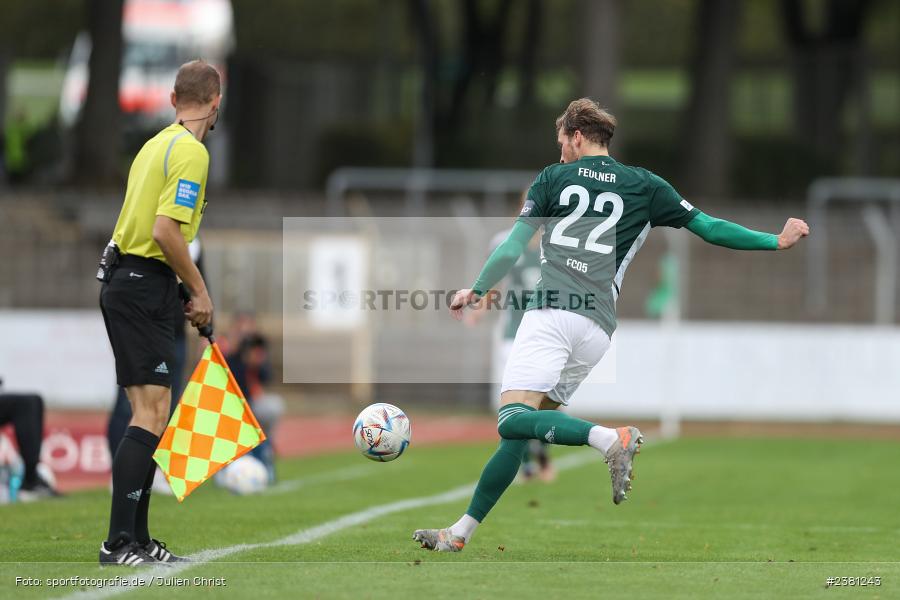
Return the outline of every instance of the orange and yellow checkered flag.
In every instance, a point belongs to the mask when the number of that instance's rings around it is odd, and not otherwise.
[[[266,437],[235,380],[218,346],[212,342],[206,349],[190,379],[153,456],[165,475],[179,503],[195,489],[222,468],[259,445]]]

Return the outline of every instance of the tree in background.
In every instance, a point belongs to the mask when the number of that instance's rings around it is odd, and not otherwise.
[[[70,44],[81,26],[82,0],[71,0],[61,3],[51,0],[0,0],[0,186],[4,181],[4,144],[8,113],[16,120],[24,113],[28,113],[28,106],[20,103],[17,107],[10,98],[9,78],[16,61],[20,59],[38,60],[57,59],[61,50]],[[48,18],[48,14],[52,14],[54,18]]]
[[[553,160],[553,147],[544,145],[552,130],[552,119],[573,96],[588,95],[613,109],[624,120],[611,149],[616,157],[653,167],[691,193],[748,195],[785,194],[804,190],[810,177],[830,172],[821,160],[812,160],[813,134],[834,144],[834,131],[853,131],[853,142],[875,156],[873,172],[891,173],[900,145],[896,140],[893,73],[897,65],[897,0],[805,0],[711,1],[697,0],[413,0],[332,0],[325,2],[234,0],[237,42],[228,115],[232,123],[248,122],[236,145],[243,157],[236,162],[246,185],[311,186],[337,166],[351,164],[530,168]],[[856,32],[872,50],[871,61],[859,60],[873,70],[873,81],[865,85],[858,73],[833,95],[822,87],[821,79],[845,77],[833,59],[813,58],[817,75],[796,63],[795,55],[820,52],[841,28]],[[873,148],[860,133],[866,116],[846,109],[867,89],[871,95]],[[799,25],[792,38],[817,47],[792,50],[782,30],[786,10]],[[771,162],[758,153],[762,147],[776,152],[780,168],[763,173],[756,165]],[[854,13],[842,24],[824,25],[839,8]],[[812,119],[825,114],[827,129],[798,122]],[[836,102],[842,96],[843,116],[821,108]],[[853,155],[845,153],[839,172],[846,172]],[[764,126],[752,128],[757,111]],[[861,29],[862,9],[871,17]],[[284,148],[298,149],[287,161]],[[820,82],[813,86],[801,83],[798,78]]]
[[[730,125],[731,110],[730,91],[736,56],[736,35],[740,14],[740,0],[700,0],[697,6],[695,45],[690,68],[690,94],[679,144],[683,158],[681,166],[682,186],[686,193],[721,197],[728,194],[733,135]]]
[[[584,95],[597,101],[615,114],[620,115],[620,102],[618,90],[621,60],[622,16],[623,5],[622,0],[583,0],[583,37],[585,45],[583,55],[582,75]],[[627,127],[617,129],[614,138],[614,155],[621,159],[621,150]]]
[[[119,170],[121,133],[121,115],[118,96],[123,44],[122,27],[123,0],[90,0],[87,4],[87,24],[92,44],[89,65],[89,78],[86,97],[76,130],[73,181],[82,185],[99,186],[117,184],[122,177]]]
[[[520,90],[519,99],[520,105],[529,107],[535,104],[535,91],[537,75],[537,64],[538,50],[541,44],[543,28],[541,22],[545,13],[544,0],[527,0],[527,12],[524,31],[524,42],[519,57],[519,68]]]
[[[6,170],[5,166],[6,156],[5,146],[6,142],[6,125],[5,121],[7,92],[7,80],[9,60],[9,52],[6,44],[0,43],[0,188],[7,182]]]
[[[543,12],[543,0],[530,0],[520,5],[525,7],[522,41],[515,51],[509,52],[513,8],[517,5],[510,0],[461,0],[450,5],[460,26],[456,32],[459,40],[445,48],[440,44],[442,15],[438,15],[438,8],[432,0],[409,0],[408,9],[422,72],[419,114],[413,162],[418,166],[428,166],[434,162],[434,145],[437,139],[453,136],[462,129],[473,112],[491,107],[495,103],[498,86],[503,69],[517,59],[521,103],[529,104],[534,101],[536,63],[540,42],[540,19]],[[480,93],[473,99],[473,91]]]
[[[863,30],[864,18],[872,4],[869,0],[828,0],[823,4],[820,28],[813,25],[815,18],[810,6],[800,0],[785,0],[781,4],[786,37],[791,49],[794,86],[794,121],[797,138],[811,149],[816,156],[823,157],[839,144],[844,108],[852,89],[864,87],[865,82],[857,80],[863,72]]]
[[[415,119],[412,166],[425,168],[434,166],[435,128],[438,113],[437,102],[438,73],[440,66],[440,52],[438,41],[437,25],[428,0],[409,0],[410,16],[416,42],[422,76],[419,106]]]
[[[460,10],[463,24],[461,49],[456,58],[458,66],[443,124],[446,129],[451,130],[458,127],[462,118],[473,79],[477,76],[482,80],[482,105],[488,106],[492,105],[497,87],[497,80],[506,59],[504,51],[509,29],[512,0],[500,0],[491,12],[484,9],[485,3],[478,0],[465,0],[457,4]]]

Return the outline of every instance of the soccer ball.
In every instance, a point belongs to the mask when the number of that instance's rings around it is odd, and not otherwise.
[[[217,479],[217,483],[231,492],[240,495],[246,495],[261,492],[268,484],[269,475],[265,465],[255,457],[248,454],[239,458],[224,468]]]
[[[391,461],[399,457],[405,450],[411,439],[411,429],[409,420],[403,411],[394,405],[383,403],[376,403],[365,408],[358,416],[353,426],[353,438],[356,446],[364,456],[372,460],[384,462]]]

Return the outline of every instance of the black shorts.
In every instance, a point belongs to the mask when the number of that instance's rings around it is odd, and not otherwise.
[[[178,294],[176,277],[172,269],[159,260],[126,255],[121,258],[109,282],[101,285],[100,304],[115,359],[118,386],[125,386],[151,384],[172,387],[171,373],[176,359],[176,327],[183,322],[183,309]]]

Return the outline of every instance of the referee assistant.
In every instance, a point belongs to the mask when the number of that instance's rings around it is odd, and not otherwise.
[[[175,359],[175,327],[182,310],[193,325],[200,328],[212,322],[213,306],[202,277],[189,255],[188,243],[195,238],[203,215],[209,158],[202,141],[215,124],[222,96],[219,73],[200,59],[184,64],[178,71],[171,98],[176,121],[144,144],[130,168],[124,203],[97,277],[104,281],[100,294],[100,305],[115,358],[118,385],[125,388],[134,415],[112,461],[112,505],[107,539],[100,546],[99,563],[133,566],[155,562],[175,562],[184,560],[167,550],[165,544],[152,538],[148,530],[148,511],[155,466],[151,458],[169,417],[172,381],[170,371]],[[191,299],[182,306],[176,275],[187,288]]]

